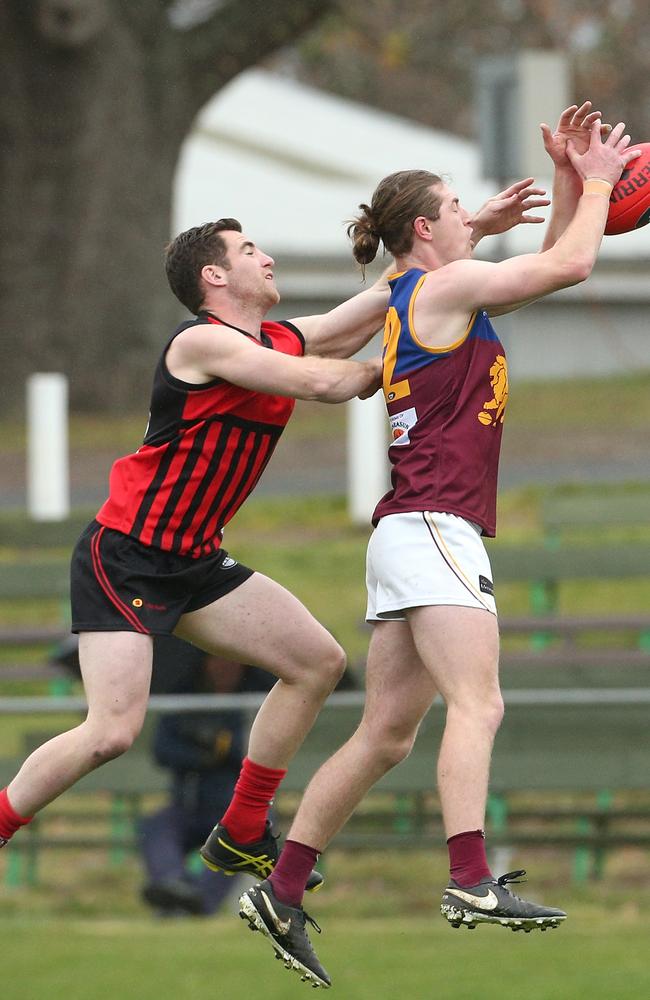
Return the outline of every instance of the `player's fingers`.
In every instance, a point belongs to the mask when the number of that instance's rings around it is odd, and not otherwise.
[[[577,105],[574,104],[567,108],[561,113],[558,125],[558,127],[568,125],[571,121],[574,114],[577,109]]]
[[[546,221],[544,217],[533,216],[526,214],[521,216],[521,222],[523,223],[538,224]]]
[[[616,146],[625,130],[625,123],[620,122],[615,126],[614,126],[611,132],[605,141],[607,145]],[[598,132],[598,130],[594,128],[592,135]]]
[[[580,107],[576,107],[572,115],[571,123],[575,125],[579,125],[587,114],[592,106],[592,101],[585,101]]]
[[[515,195],[528,188],[534,181],[534,177],[528,177],[513,183],[503,193],[504,196],[508,197],[514,194]]]
[[[522,204],[522,208],[527,211],[531,209],[546,207],[551,204],[551,200],[547,198],[531,198],[525,200]]]
[[[621,154],[625,164],[626,165],[636,159],[642,155],[642,150],[638,149],[633,149],[631,150],[627,149]]]
[[[547,123],[542,123],[540,126],[544,148],[549,152],[553,149],[553,133]],[[561,130],[561,124],[558,125],[558,130]]]
[[[566,152],[569,159],[571,163],[574,167],[578,164],[580,160],[580,156],[577,152],[573,143],[571,139],[568,139],[566,147]]]
[[[580,126],[584,128],[591,129],[594,124],[597,120],[601,118],[601,112],[597,111],[594,111],[584,117],[580,122]]]

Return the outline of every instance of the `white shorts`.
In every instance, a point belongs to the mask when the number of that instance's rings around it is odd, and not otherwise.
[[[452,514],[433,512],[410,512],[387,515],[380,520],[370,539],[367,554],[366,579],[368,594],[366,621],[389,620],[407,620],[403,610],[413,607],[436,605],[451,605],[481,608],[497,615],[490,564],[478,526],[463,518]]]

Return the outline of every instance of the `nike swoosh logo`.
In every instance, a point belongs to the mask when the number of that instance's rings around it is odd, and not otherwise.
[[[487,896],[478,896],[460,889],[450,887],[447,891],[475,908],[490,911],[494,910],[498,907],[499,903],[498,899],[492,890],[488,890]]]
[[[286,921],[281,920],[276,913],[267,895],[264,891],[260,891],[265,901],[267,909],[276,928],[279,934],[286,935],[289,933],[291,926],[291,917]]]

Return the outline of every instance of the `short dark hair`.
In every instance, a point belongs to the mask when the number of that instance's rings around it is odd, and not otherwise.
[[[224,218],[192,228],[179,234],[165,247],[165,265],[168,282],[174,294],[187,309],[195,315],[200,311],[204,296],[200,280],[201,271],[204,266],[211,264],[229,268],[226,244],[221,235],[225,231],[242,232],[241,224],[234,218]]]
[[[376,256],[380,240],[388,252],[396,256],[407,253],[413,245],[413,220],[419,216],[424,216],[432,220],[438,219],[442,198],[430,188],[443,184],[440,176],[424,170],[404,170],[389,175],[380,182],[373,195],[370,206],[363,204],[359,205],[361,212],[349,225],[347,231],[353,242],[353,255],[362,266],[371,262]]]

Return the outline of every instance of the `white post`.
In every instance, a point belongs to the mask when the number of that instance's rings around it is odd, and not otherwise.
[[[27,502],[29,515],[35,520],[44,521],[63,520],[70,512],[69,493],[68,430],[67,423],[68,385],[66,376],[56,373],[38,373],[30,376],[27,382]]]
[[[376,504],[389,487],[389,465],[387,453],[387,419],[383,393],[379,392],[367,400],[352,399],[348,404],[347,423],[347,467],[348,489],[348,512],[353,522],[368,525]]]

